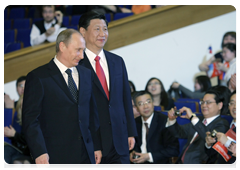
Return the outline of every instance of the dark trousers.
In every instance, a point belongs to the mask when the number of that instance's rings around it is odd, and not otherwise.
[[[112,141],[112,146],[110,152],[106,155],[108,156],[102,157],[101,162],[101,164],[130,164],[129,153],[128,153],[125,155],[119,155],[116,151],[115,147],[114,146]]]

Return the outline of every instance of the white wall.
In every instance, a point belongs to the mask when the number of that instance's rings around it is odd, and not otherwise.
[[[168,90],[173,81],[177,81],[193,91],[194,76],[199,73],[198,65],[204,60],[210,57],[207,50],[210,44],[214,53],[221,50],[221,46],[222,36],[229,31],[236,31],[236,12],[232,12],[214,18],[163,34],[146,40],[113,50],[111,51],[123,57],[127,68],[129,79],[133,81],[137,90],[141,90],[145,88],[146,82],[152,77],[158,77],[163,83],[166,90]],[[18,100],[18,97],[15,85],[16,81],[4,84],[4,90],[12,99]]]
[[[214,53],[221,50],[221,42],[224,34],[229,31],[236,31],[236,12],[231,12],[199,23],[188,26],[139,42],[113,50],[111,51],[123,57],[128,71],[129,80],[133,81],[137,90],[144,90],[147,81],[152,77],[158,77],[163,83],[166,91],[167,91],[173,81],[177,81],[193,91],[194,81],[194,76],[199,73],[198,65],[211,56],[208,51],[208,48],[211,44],[213,52]],[[206,74],[203,71],[202,74]]]

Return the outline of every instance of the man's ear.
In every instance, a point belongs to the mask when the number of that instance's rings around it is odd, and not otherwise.
[[[86,31],[85,28],[81,27],[80,27],[79,31],[82,35],[85,39],[85,35]]]
[[[223,106],[223,102],[219,102],[218,105],[219,110],[221,110]]]
[[[66,44],[65,46],[64,42],[60,42],[59,45],[59,49],[62,53],[66,48]]]

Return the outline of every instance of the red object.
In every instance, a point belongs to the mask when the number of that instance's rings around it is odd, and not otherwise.
[[[101,66],[99,61],[100,59],[100,57],[98,56],[95,57],[96,65],[96,73],[103,88],[108,99],[109,101],[109,93],[107,84],[105,75],[103,70]]]

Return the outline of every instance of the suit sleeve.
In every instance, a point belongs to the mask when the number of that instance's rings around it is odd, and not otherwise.
[[[124,61],[122,59],[123,75],[123,99],[125,112],[127,121],[128,137],[130,137],[137,136],[137,132],[134,118],[133,113],[133,111],[131,99],[130,87],[129,86],[127,72]]]
[[[90,130],[93,140],[94,145],[94,149],[95,151],[100,150],[102,150],[101,138],[100,134],[100,130],[99,119],[98,115],[96,102],[93,94],[93,92],[92,90],[90,105]],[[93,74],[91,71],[92,84],[93,86]]]
[[[47,152],[43,135],[41,130],[39,121],[39,117],[41,113],[41,106],[43,98],[44,92],[41,82],[38,77],[35,76],[33,72],[32,72],[27,75],[27,76],[25,88],[24,92],[22,120],[22,129],[29,148],[32,156],[33,156],[34,160],[39,156]]]

